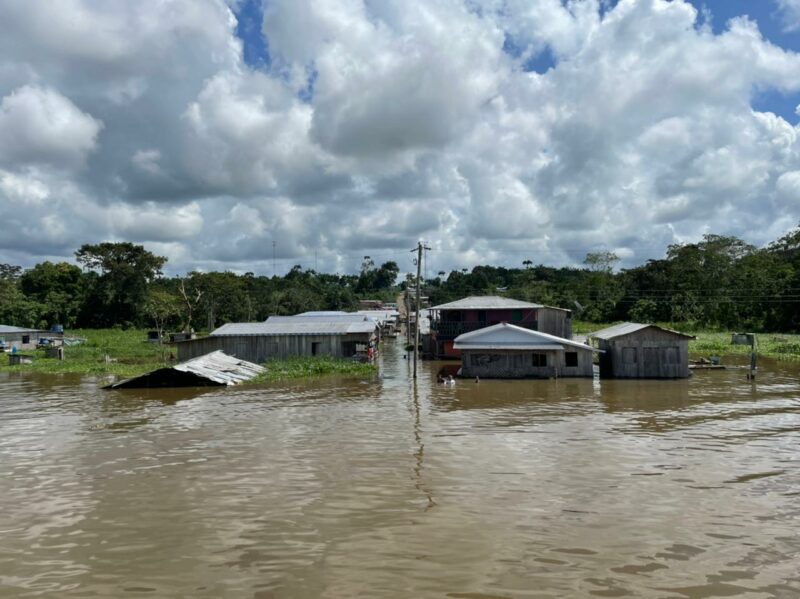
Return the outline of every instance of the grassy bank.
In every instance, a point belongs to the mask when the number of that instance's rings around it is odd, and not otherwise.
[[[689,353],[706,356],[713,355],[728,355],[733,354],[750,355],[750,346],[731,345],[731,332],[725,332],[702,330],[693,330],[692,327],[662,323],[661,326],[698,337],[689,343]],[[792,334],[756,333],[759,355],[780,359],[791,360],[800,360],[800,335]],[[573,324],[573,332],[578,335],[585,335],[609,326],[611,324],[598,324],[575,320]]]
[[[793,335],[769,334],[756,334],[758,354],[764,356],[785,360],[800,360],[800,335]],[[695,332],[697,339],[689,344],[690,352],[703,355],[750,354],[750,347],[742,345],[731,345],[731,333],[707,332]]]
[[[115,375],[121,377],[131,377],[161,367],[172,350],[169,346],[147,343],[146,332],[141,330],[87,329],[85,330],[71,330],[66,333],[67,337],[79,337],[87,340],[81,345],[64,347],[65,360],[49,359],[44,357],[44,350],[23,351],[22,354],[34,356],[34,363],[29,365],[9,366],[6,356],[0,356],[0,372],[7,371],[11,372],[70,373],[89,375]]]
[[[175,362],[169,358],[177,352],[172,346],[147,343],[145,330],[88,329],[67,331],[67,336],[87,339],[82,345],[65,347],[65,360],[44,358],[44,350],[26,351],[20,353],[34,356],[34,364],[9,366],[5,355],[0,355],[0,372],[31,372],[51,374],[70,373],[93,376],[112,375],[123,378],[133,377]],[[268,372],[252,382],[263,382],[330,375],[372,376],[377,368],[373,365],[324,357],[314,358],[299,358],[271,361],[266,364]]]
[[[272,360],[265,363],[266,372],[251,381],[250,384],[256,384],[265,382],[333,375],[344,375],[358,377],[368,377],[374,375],[377,371],[376,365],[372,364],[357,362],[329,357],[299,357],[282,360]]]

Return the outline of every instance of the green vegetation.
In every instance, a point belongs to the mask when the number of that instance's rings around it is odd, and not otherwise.
[[[89,375],[114,375],[125,378],[135,376],[163,366],[171,351],[169,346],[147,343],[145,330],[96,329],[69,330],[67,336],[87,339],[85,343],[75,346],[65,347],[65,360],[49,359],[44,357],[44,350],[29,351],[21,352],[27,355],[34,355],[34,364],[27,365],[9,366],[5,355],[0,355],[0,372],[7,371],[11,372],[70,373]]]
[[[689,343],[689,351],[694,354],[700,354],[704,356],[713,355],[726,355],[735,354],[750,355],[750,346],[742,345],[731,345],[731,332],[696,332],[697,339]],[[756,334],[758,355],[783,360],[800,360],[800,335],[790,335]]]
[[[79,329],[68,331],[67,336],[85,338],[86,343],[76,346],[65,347],[65,360],[44,358],[44,350],[21,352],[26,355],[34,355],[34,364],[10,366],[5,354],[0,354],[0,372],[31,372],[51,374],[69,373],[95,376],[112,375],[124,378],[136,376],[174,362],[174,349],[168,345],[153,344],[146,341],[146,330],[96,329]],[[326,357],[310,357],[269,361],[265,365],[269,370],[251,383],[331,375],[345,375],[363,377],[375,375],[376,365]]]
[[[366,377],[374,375],[377,371],[377,367],[373,364],[329,357],[299,357],[282,360],[271,360],[264,364],[267,371],[248,383],[251,384],[290,379],[314,377],[329,375],[343,375],[359,377]]]
[[[619,257],[611,250],[589,252],[580,267],[554,268],[520,257],[519,267],[480,265],[468,270],[439,271],[435,277],[422,281],[422,291],[434,306],[471,295],[496,295],[570,309],[577,320],[575,331],[581,333],[583,324],[623,321],[682,323],[674,328],[693,330],[746,330],[759,332],[800,333],[800,226],[760,249],[735,237],[708,234],[696,243],[667,245],[664,257],[618,271]],[[358,274],[324,274],[296,265],[283,276],[225,272],[193,272],[170,278],[161,275],[167,259],[150,252],[140,245],[122,243],[85,244],[75,253],[77,264],[44,262],[24,271],[20,266],[0,264],[0,324],[44,328],[57,324],[86,328],[117,326],[124,328],[152,327],[161,330],[213,329],[226,322],[262,321],[271,315],[285,315],[314,310],[354,310],[361,298],[392,300],[414,277],[397,284],[400,269],[393,260],[378,266],[365,255]]]

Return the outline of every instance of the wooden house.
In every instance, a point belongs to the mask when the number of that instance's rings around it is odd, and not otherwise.
[[[430,345],[434,351],[434,358],[460,358],[460,351],[454,347],[454,341],[459,335],[504,322],[529,330],[538,331],[568,339],[572,338],[571,311],[569,310],[495,296],[475,296],[436,306],[431,309],[431,340]]]
[[[302,356],[329,356],[341,358],[361,357],[365,359],[376,350],[379,339],[379,325],[374,319],[359,314],[325,312],[321,313],[309,313],[293,316],[273,316],[260,323],[229,323],[213,331],[208,337],[191,340],[176,344],[178,351],[178,359],[184,361],[219,349],[227,354],[250,362],[261,363],[269,359]]]
[[[462,367],[460,376],[487,378],[538,378],[593,377],[593,347],[563,338],[505,323],[500,323],[489,327],[462,334],[455,339],[454,345],[461,353]]]
[[[665,379],[686,378],[690,376],[688,353],[688,342],[695,337],[654,325],[625,322],[587,335],[592,344],[604,352],[600,357],[600,378],[646,378]]]

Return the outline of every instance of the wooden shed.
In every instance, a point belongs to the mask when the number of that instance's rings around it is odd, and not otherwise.
[[[460,350],[462,362],[461,375],[465,377],[496,378],[544,378],[567,377],[593,377],[593,347],[553,335],[527,329],[506,323],[500,323],[489,327],[463,334],[455,339],[455,348]]]
[[[651,324],[643,324],[626,322],[592,333],[588,337],[591,342],[604,352],[600,357],[600,377],[605,378],[644,378],[665,379],[686,378],[690,376],[688,353],[688,342],[695,337]]]
[[[349,358],[359,355],[367,358],[370,348],[375,351],[379,337],[379,325],[373,318],[353,313],[312,313],[293,316],[273,316],[263,323],[229,323],[215,330],[207,337],[187,341],[176,344],[179,360],[185,360],[217,350],[222,350],[227,354],[250,362],[261,363],[274,358],[280,359],[299,356],[329,356],[341,358]]]

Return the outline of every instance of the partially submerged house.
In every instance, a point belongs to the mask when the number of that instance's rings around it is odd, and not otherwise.
[[[462,334],[455,339],[454,346],[461,354],[462,364],[461,375],[467,377],[494,378],[538,378],[593,377],[593,352],[597,351],[591,347],[571,340],[505,323],[500,323],[489,327]]]
[[[459,358],[460,352],[454,345],[455,339],[462,334],[492,326],[504,322],[529,330],[538,331],[570,340],[572,335],[571,310],[494,296],[473,296],[431,308],[431,337],[430,344],[434,358]]]
[[[252,379],[265,370],[262,366],[227,355],[221,351],[216,351],[197,357],[176,365],[159,369],[140,376],[113,384],[105,388],[156,388],[179,387],[214,386],[230,386]]]
[[[63,339],[63,332],[54,332],[36,329],[27,328],[4,325],[0,325],[0,345],[4,345],[6,352],[15,347],[19,350],[31,350],[42,344],[48,339],[47,344],[60,344]]]
[[[695,337],[655,325],[626,322],[588,334],[590,342],[604,352],[600,357],[600,378],[654,378],[658,379],[685,378],[690,376],[688,353],[688,342]]]
[[[213,331],[208,337],[191,340],[176,344],[179,359],[184,360],[219,349],[230,355],[256,363],[261,363],[269,359],[302,356],[329,356],[341,358],[361,357],[365,359],[374,352],[378,344],[380,332],[378,322],[370,317],[353,313],[313,312],[292,316],[273,316],[260,323],[232,323],[226,324]]]

